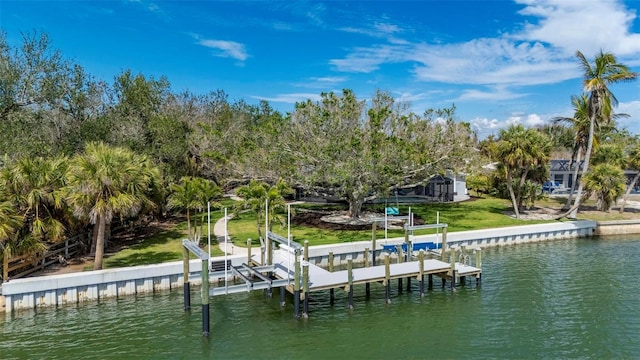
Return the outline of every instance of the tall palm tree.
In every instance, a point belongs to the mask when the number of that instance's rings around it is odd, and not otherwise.
[[[158,170],[146,157],[138,155],[125,148],[108,146],[102,143],[88,143],[83,154],[73,159],[69,175],[69,184],[65,192],[68,203],[73,207],[74,213],[78,218],[88,219],[93,224],[97,224],[96,250],[94,264],[94,270],[102,269],[103,262],[105,233],[114,216],[135,216],[143,209],[153,209],[155,205],[148,196],[154,190],[150,188],[160,183],[160,174]]]
[[[171,184],[170,187],[171,194],[167,197],[167,209],[186,209],[187,225],[189,237],[191,239],[191,223],[190,214],[192,209],[196,209],[201,206],[199,201],[198,194],[199,190],[197,184],[192,177],[183,177],[179,184]]]
[[[542,166],[545,166],[549,158],[551,144],[548,138],[543,134],[534,129],[525,129],[523,125],[513,125],[508,128],[500,131],[497,150],[500,160],[501,158],[500,166],[504,173],[506,180],[506,185],[510,195],[516,218],[520,217],[519,209],[522,204],[522,189],[524,189],[530,171],[535,170]]]
[[[261,224],[265,221],[265,202],[268,200],[269,219],[270,231],[276,222],[283,224],[284,220],[277,211],[284,209],[286,203],[283,197],[292,192],[292,190],[287,183],[282,180],[278,180],[276,184],[271,186],[267,183],[252,179],[249,184],[238,188],[235,193],[244,200],[235,209],[236,214],[241,210],[253,210],[256,214],[256,227],[259,238],[263,239],[262,228]]]
[[[198,210],[202,211],[208,202],[219,199],[222,194],[221,189],[212,181],[207,179],[196,177],[183,177],[179,184],[172,184],[170,187],[171,193],[167,200],[167,207],[170,209],[186,209],[188,233],[190,238],[192,238],[190,215],[192,210]],[[220,206],[217,202],[213,202],[213,207],[218,207]]]
[[[586,94],[582,94],[581,96],[572,96],[571,101],[574,109],[574,113],[573,117],[557,117],[552,120],[555,122],[566,122],[571,124],[575,134],[574,136],[570,168],[571,170],[572,165],[574,170],[572,176],[571,189],[564,208],[569,209],[571,206],[572,199],[577,183],[577,178],[581,164],[581,158],[588,141],[589,133],[588,99]],[[598,139],[594,137],[594,143]]]
[[[621,82],[630,81],[636,79],[638,74],[631,71],[626,65],[618,63],[616,57],[611,53],[606,53],[601,50],[592,63],[579,51],[575,52],[577,57],[583,70],[583,86],[588,95],[589,134],[588,138],[583,170],[583,174],[587,174],[592,150],[596,122],[599,121],[606,123],[610,122],[613,114],[612,107],[616,107],[618,102],[614,95],[609,89],[609,85]],[[585,183],[581,181],[579,185],[573,207],[565,214],[573,218],[577,216],[578,209],[583,199],[582,194]]]

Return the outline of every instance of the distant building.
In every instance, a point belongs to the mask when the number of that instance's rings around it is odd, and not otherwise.
[[[573,176],[576,166],[579,166],[578,173],[578,184],[582,173],[584,162],[583,160],[579,164],[571,164],[571,160],[551,160],[550,165],[550,181],[557,183],[564,188],[571,189],[573,182]],[[637,173],[637,171],[628,169],[624,171],[627,178],[627,185],[631,182]]]

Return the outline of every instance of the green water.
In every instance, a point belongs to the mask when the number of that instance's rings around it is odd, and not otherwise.
[[[355,287],[355,308],[351,313],[347,308],[346,292],[336,291],[336,303],[330,307],[328,292],[314,294],[311,304],[311,319],[294,321],[290,296],[286,309],[280,309],[277,291],[271,299],[259,292],[212,298],[211,311],[211,337],[202,338],[200,308],[196,303],[191,313],[182,311],[182,292],[145,296],[14,314],[0,321],[0,359],[51,359],[90,358],[101,359],[160,358],[281,359],[342,359],[503,358],[552,359],[585,358],[593,359],[640,358],[640,240],[636,238],[585,239],[525,245],[484,250],[482,286],[457,287],[454,291],[437,286],[421,300],[417,291],[397,293],[397,285],[393,284],[392,305],[384,304],[384,289],[376,284],[371,286],[371,299],[365,299],[364,286]],[[199,301],[195,292],[191,301]]]

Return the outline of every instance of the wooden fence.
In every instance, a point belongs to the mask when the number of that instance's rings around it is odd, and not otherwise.
[[[23,277],[37,271],[56,263],[62,263],[71,257],[80,253],[83,249],[84,245],[83,241],[88,238],[89,234],[81,234],[67,239],[63,242],[58,243],[51,245],[45,254],[33,256],[25,255],[9,258],[3,257],[3,262],[0,267],[2,276],[0,283],[6,281],[10,278],[13,279]]]

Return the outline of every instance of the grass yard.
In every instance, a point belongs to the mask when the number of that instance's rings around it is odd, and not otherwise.
[[[105,257],[104,262],[104,268],[110,268],[152,264],[181,260],[183,255],[182,250],[182,240],[188,237],[187,224],[185,214],[185,220],[164,229],[136,244],[118,251]],[[224,216],[224,212],[220,210],[211,210],[211,237],[215,240],[213,233],[213,226],[217,220]],[[207,243],[207,225],[205,223],[202,229],[202,238],[200,243],[205,247]],[[217,243],[212,242],[212,256],[220,256],[225,254],[218,248]],[[221,202],[223,206],[231,207],[234,203],[233,200],[226,199]],[[191,220],[198,219],[198,225],[202,220],[202,214],[192,215]],[[206,223],[206,212],[203,219]]]
[[[510,208],[508,200],[493,198],[485,198],[457,203],[439,203],[400,205],[400,212],[407,214],[411,205],[411,211],[421,217],[427,223],[436,223],[438,211],[440,223],[448,223],[448,232],[471,230],[486,228],[542,223],[550,221],[544,221],[516,220],[504,214]],[[291,230],[294,239],[299,242],[309,239],[310,245],[317,245],[367,240],[371,239],[371,231],[350,231],[326,230],[302,226],[292,225]],[[244,213],[228,222],[229,233],[237,246],[246,246],[246,239],[251,238],[254,245],[259,245],[255,217],[254,213]],[[283,236],[287,236],[286,214],[281,214],[282,218],[285,222],[284,226],[274,224],[273,231]],[[400,230],[388,230],[388,238],[403,236],[404,232]],[[375,206],[368,206],[363,210],[383,212],[383,206],[377,205]],[[378,239],[385,239],[384,228],[378,230],[376,235]],[[303,204],[303,208],[318,208],[321,206],[315,204],[311,205]],[[334,210],[343,210],[346,208],[333,205],[329,206]],[[435,233],[435,230],[423,230],[420,234]]]

